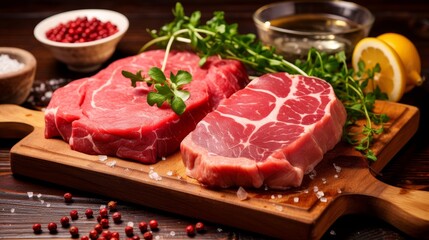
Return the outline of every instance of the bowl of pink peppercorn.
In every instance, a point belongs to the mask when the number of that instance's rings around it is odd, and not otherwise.
[[[81,72],[89,72],[97,70],[105,62],[112,56],[119,42],[128,29],[129,23],[128,19],[122,13],[104,9],[81,9],[60,13],[49,17],[41,21],[34,29],[34,37],[48,48],[56,59],[66,64],[70,70]]]

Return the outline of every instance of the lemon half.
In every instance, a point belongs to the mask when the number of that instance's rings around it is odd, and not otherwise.
[[[366,91],[373,91],[377,85],[381,90],[383,92],[387,94],[390,101],[396,102],[400,100],[404,93],[406,85],[406,72],[403,64],[399,56],[392,47],[383,41],[377,38],[368,37],[359,41],[354,50],[352,57],[352,64],[354,69],[358,70],[358,62],[362,60],[364,62],[367,69],[372,69],[377,63],[381,66],[381,71],[375,75],[374,80],[368,84]]]
[[[406,92],[410,90],[415,86],[418,86],[422,84],[423,80],[421,76],[421,62],[420,57],[416,48],[414,44],[406,37],[400,34],[394,33],[385,33],[378,36],[377,38],[383,41],[393,48],[400,58],[405,68],[407,81],[406,86]]]

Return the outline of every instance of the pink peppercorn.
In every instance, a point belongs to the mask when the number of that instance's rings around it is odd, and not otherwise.
[[[42,224],[37,223],[32,226],[33,232],[37,234],[42,232],[41,225]]]

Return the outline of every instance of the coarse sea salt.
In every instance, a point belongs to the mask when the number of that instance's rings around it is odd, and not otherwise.
[[[148,174],[150,179],[156,180],[157,181],[161,181],[162,179],[162,177],[156,172],[152,169],[151,169]]]
[[[0,54],[0,74],[4,74],[17,71],[23,68],[24,66],[24,64],[15,59],[11,58],[9,55],[5,54]]]
[[[243,187],[239,187],[236,194],[237,194],[238,199],[242,201],[247,199],[248,198],[248,194]]]
[[[324,196],[324,192],[322,191],[318,191],[316,194],[317,198],[319,199],[323,197]]]
[[[32,193],[34,192],[27,192],[28,197],[31,198],[32,198],[34,194]]]
[[[113,168],[114,167],[115,167],[117,162],[114,160],[111,161],[106,163],[106,165]]]
[[[293,199],[294,203],[298,203],[299,201],[299,197],[294,197]]]

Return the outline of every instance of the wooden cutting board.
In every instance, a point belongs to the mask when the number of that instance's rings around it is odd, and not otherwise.
[[[44,121],[42,112],[30,110],[14,105],[0,105],[0,138],[21,137],[26,136],[11,149],[11,165],[13,173],[47,181],[114,198],[193,217],[236,227],[265,234],[273,237],[293,239],[319,239],[340,216],[353,213],[372,214],[390,223],[408,234],[420,238],[429,237],[429,193],[423,191],[403,189],[387,185],[379,181],[372,175],[367,161],[349,145],[341,143],[328,153],[312,174],[306,175],[301,187],[282,191],[274,191],[267,189],[245,189],[248,198],[241,201],[237,195],[237,189],[214,190],[202,187],[194,180],[187,177],[179,152],[154,165],[147,165],[111,157],[103,161],[97,156],[88,155],[71,150],[67,144],[61,140],[44,138]],[[388,102],[377,102],[377,112],[387,113],[391,119],[386,126],[387,132],[377,139],[373,148],[379,160],[370,166],[374,172],[379,172],[416,132],[419,122],[419,110],[411,106]]]

